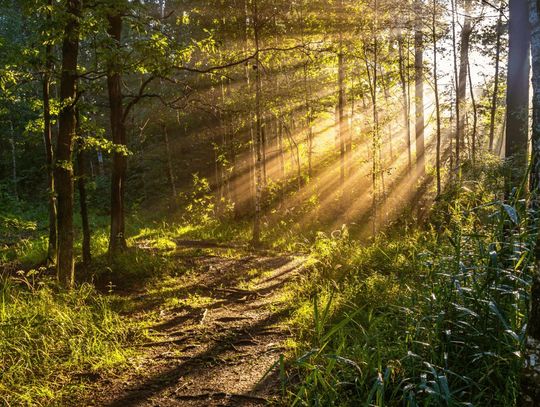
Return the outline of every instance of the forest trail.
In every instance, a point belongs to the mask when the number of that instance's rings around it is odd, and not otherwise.
[[[184,249],[178,251],[178,266],[189,271],[179,277],[170,279],[158,292],[148,291],[133,297],[137,309],[132,317],[145,321],[151,315],[156,315],[150,326],[156,341],[143,344],[143,355],[136,368],[117,378],[102,378],[96,384],[89,405],[114,407],[135,406],[264,406],[276,398],[280,391],[279,364],[280,356],[284,351],[284,342],[290,334],[282,322],[289,314],[287,306],[279,305],[284,285],[302,271],[305,258],[299,256],[262,254],[215,246],[210,253],[201,250],[213,245],[195,242],[183,242]],[[173,307],[163,307],[163,303],[174,304]]]

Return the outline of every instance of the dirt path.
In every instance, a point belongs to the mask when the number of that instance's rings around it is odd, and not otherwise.
[[[140,307],[134,316],[143,320],[153,314],[156,319],[152,326],[157,341],[143,345],[143,356],[138,368],[119,378],[106,380],[98,384],[89,405],[114,407],[141,406],[263,406],[273,402],[280,391],[279,361],[288,332],[281,322],[288,314],[287,305],[277,306],[283,285],[301,272],[304,259],[300,257],[244,253],[240,255],[237,249],[214,249],[210,255],[198,249],[199,254],[185,253],[178,256],[179,266],[190,271],[165,283],[159,290],[145,292],[134,299]]]

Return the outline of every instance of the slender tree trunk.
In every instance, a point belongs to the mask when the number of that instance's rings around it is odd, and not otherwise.
[[[285,180],[286,176],[285,167],[284,146],[283,128],[283,124],[279,118],[278,120],[278,125],[279,155],[280,171],[282,180]]]
[[[416,0],[416,10],[417,14],[415,26],[415,103],[416,125],[416,160],[419,178],[425,176],[425,154],[424,131],[425,126],[424,111],[424,75],[423,50],[424,46],[423,42],[422,21],[422,8],[423,10],[422,0]]]
[[[345,74],[343,44],[342,35],[340,32],[339,39],[338,70],[338,124],[339,138],[340,160],[340,178],[341,188],[343,189],[345,182],[345,141],[346,137],[345,124],[345,97],[344,80]]]
[[[56,197],[54,185],[54,166],[53,162],[54,158],[53,150],[52,133],[50,106],[50,95],[51,73],[53,67],[52,58],[52,46],[48,43],[45,48],[45,70],[43,76],[43,130],[43,134],[46,158],[47,178],[47,184],[49,207],[49,228],[48,251],[48,261],[52,262],[56,261],[57,229],[57,220]],[[51,20],[51,12],[49,8],[46,19],[49,24]],[[48,8],[52,7],[52,0],[47,0]]]
[[[264,117],[260,119],[262,120],[261,129],[261,133],[262,137],[261,141],[262,161],[263,183],[264,189],[268,186],[267,163],[267,121]],[[262,80],[261,83],[261,91],[260,96],[262,96]]]
[[[255,122],[256,126],[255,133],[255,151],[256,155],[255,172],[255,211],[253,231],[253,240],[252,242],[254,246],[259,246],[261,242],[261,204],[263,183],[262,168],[262,118],[261,95],[261,87],[262,87],[259,50],[259,25],[257,0],[253,0],[253,19],[255,46],[256,53],[255,62],[255,86],[256,90],[255,105]]]
[[[471,70],[469,65],[468,71],[468,75],[470,91],[471,102],[473,110],[473,121],[471,149],[472,156],[472,160],[473,164],[476,163],[477,153],[477,138],[478,116],[478,110],[475,97]]]
[[[79,142],[77,147],[77,169],[76,173],[77,179],[77,185],[79,194],[80,212],[82,227],[82,233],[83,237],[82,242],[82,260],[85,267],[89,266],[91,262],[91,233],[89,223],[88,207],[87,203],[86,180],[87,176],[86,165],[86,154],[84,150],[84,146],[82,142]],[[78,112],[76,112],[77,128],[77,136],[82,137],[80,125],[80,116]]]
[[[311,85],[308,81],[308,61],[304,65],[304,77],[305,99],[306,118],[307,136],[307,144],[308,166],[308,175],[311,180],[312,174],[312,167],[313,145],[313,131],[312,122],[311,99]]]
[[[82,10],[82,2],[78,0],[67,0],[67,19],[63,35],[61,80],[60,91],[60,103],[62,107],[59,114],[59,126],[54,177],[57,196],[58,219],[57,224],[57,273],[60,284],[66,288],[72,287],[74,280],[74,257],[73,244],[74,240],[73,221],[73,203],[74,197],[72,152],[73,146],[73,136],[76,131],[76,125],[75,108],[78,76],[77,69],[77,64],[79,45],[80,18]]]
[[[107,77],[107,81],[110,109],[111,132],[113,142],[117,148],[113,154],[111,185],[111,218],[109,248],[109,255],[113,256],[125,250],[127,247],[125,235],[125,187],[127,164],[127,158],[124,151],[118,151],[118,148],[126,147],[126,133],[124,119],[123,99],[121,87],[122,85],[121,80],[119,54],[113,56],[108,68]],[[120,13],[114,14],[108,16],[109,27],[108,28],[108,33],[113,40],[117,52],[121,45],[122,17]]]
[[[171,184],[171,191],[173,199],[177,199],[177,192],[175,182],[174,172],[172,162],[172,158],[169,139],[167,126],[163,122],[162,127],[166,149],[167,159],[167,166],[170,184]]]
[[[18,184],[17,163],[17,155],[16,146],[15,133],[12,121],[10,119],[10,137],[12,165],[12,175],[13,193],[16,200],[19,200]]]
[[[530,46],[531,34],[528,22],[529,11],[525,0],[510,0],[509,5],[510,14],[509,29],[509,55],[507,85],[507,116],[505,157],[510,160],[512,168],[511,173],[508,179],[507,192],[509,193],[513,187],[519,185],[525,173],[527,165],[528,139],[529,95]]]
[[[472,31],[472,20],[470,16],[471,10],[471,0],[464,0],[464,20],[461,34],[460,49],[460,61],[457,92],[457,103],[459,107],[459,114],[456,138],[460,146],[464,146],[466,128],[465,124],[466,110],[466,95],[468,76],[470,39]],[[458,167],[461,160],[460,155],[456,158]]]
[[[498,20],[497,23],[497,34],[496,41],[495,62],[494,87],[492,98],[490,113],[490,121],[489,144],[489,151],[492,152],[494,144],[495,126],[496,116],[498,101],[499,85],[500,67],[501,41],[503,29],[502,25],[503,11],[502,1],[501,1]]]
[[[406,76],[408,68],[405,63],[403,52],[404,42],[401,30],[398,34],[399,69],[399,73],[402,97],[403,113],[403,124],[406,138],[408,155],[408,170],[411,171],[412,167],[412,154],[411,137],[410,112],[409,99],[407,89],[407,79],[408,75]]]
[[[457,96],[458,92],[459,84],[458,65],[457,52],[456,18],[456,0],[451,0],[452,22],[452,31],[453,57],[454,79],[454,84],[456,96],[455,101],[455,116],[456,124],[455,147],[455,162],[451,167],[459,168],[460,164],[461,146],[460,138],[461,139],[459,132],[461,128],[460,120],[461,116],[460,109],[459,97]]]
[[[433,51],[433,74],[435,98],[436,118],[436,167],[437,197],[441,194],[442,190],[441,183],[441,124],[440,101],[438,79],[438,61],[437,38],[436,24],[437,6],[436,0],[433,0],[432,29]]]

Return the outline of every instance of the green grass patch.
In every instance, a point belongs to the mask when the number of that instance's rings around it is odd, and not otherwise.
[[[97,373],[109,372],[128,363],[128,358],[132,353],[127,346],[135,341],[140,333],[135,327],[125,322],[113,311],[108,299],[96,293],[92,286],[85,284],[69,292],[58,291],[53,283],[31,271],[25,274],[20,273],[17,278],[4,279],[0,280],[0,357],[2,372],[0,383],[0,405],[60,405],[80,395],[85,385],[85,378]]]

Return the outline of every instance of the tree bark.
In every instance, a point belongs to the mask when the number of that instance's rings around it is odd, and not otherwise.
[[[433,69],[434,91],[435,97],[436,119],[436,171],[437,193],[438,197],[442,191],[441,180],[441,120],[440,103],[438,79],[438,62],[437,39],[436,22],[437,4],[436,0],[433,0],[432,23],[433,56]]]
[[[340,161],[340,178],[341,188],[343,189],[345,182],[345,141],[346,137],[345,122],[345,97],[344,80],[345,74],[344,67],[344,63],[343,42],[341,33],[340,32],[339,42],[338,65],[338,121],[339,139]]]
[[[261,87],[262,87],[259,50],[259,25],[257,0],[253,0],[253,18],[255,46],[256,53],[255,60],[255,86],[256,90],[255,101],[255,154],[256,158],[255,167],[255,197],[254,201],[255,209],[252,244],[259,247],[261,243],[261,205],[263,181],[262,170],[262,126]]]
[[[73,225],[73,203],[74,197],[72,152],[73,146],[73,138],[76,128],[75,108],[78,76],[77,69],[77,64],[79,45],[80,18],[82,10],[82,2],[78,0],[67,0],[67,21],[64,29],[62,51],[62,65],[60,95],[60,103],[62,107],[59,114],[59,128],[56,152],[56,158],[54,174],[58,213],[57,228],[57,274],[60,284],[66,288],[72,287],[74,280],[74,259],[73,242],[74,238]]]
[[[417,15],[415,25],[415,95],[416,133],[416,159],[418,174],[419,178],[425,176],[425,153],[424,130],[425,126],[424,111],[424,75],[423,50],[424,46],[423,42],[422,21],[422,0],[416,0],[416,11]]]
[[[80,140],[77,147],[77,186],[79,194],[80,213],[82,228],[82,260],[83,266],[88,267],[91,262],[91,233],[89,223],[88,207],[87,203],[86,180],[87,175],[86,166],[86,155],[83,144]],[[80,123],[80,116],[78,112],[76,112],[77,132],[80,139],[82,137]]]
[[[505,156],[510,162],[512,169],[507,181],[507,194],[513,188],[520,184],[526,170],[527,164],[528,139],[529,95],[530,48],[531,34],[528,22],[529,11],[526,2],[522,0],[510,0],[509,5],[510,14],[509,31],[509,55],[507,79],[507,115]]]
[[[471,10],[471,0],[465,0],[464,5],[464,20],[461,34],[460,49],[460,61],[457,92],[457,104],[459,107],[459,113],[456,140],[457,145],[464,146],[465,134],[466,99],[468,75],[470,39],[472,31],[472,20],[470,16]],[[456,158],[456,165],[459,167],[462,151],[458,152]]]
[[[10,141],[11,147],[12,175],[13,193],[16,200],[19,200],[18,184],[17,163],[17,153],[16,148],[15,133],[13,123],[10,119]]]
[[[173,167],[172,162],[172,158],[169,139],[167,127],[165,123],[162,123],[162,127],[166,149],[167,159],[167,166],[170,184],[171,184],[171,191],[173,200],[177,198],[177,192],[176,187]]]
[[[495,126],[498,99],[499,87],[500,65],[501,43],[503,27],[502,28],[503,8],[501,1],[499,15],[497,23],[497,29],[495,61],[495,68],[494,87],[491,104],[490,115],[490,122],[489,145],[489,151],[492,152],[494,144]]]
[[[399,73],[402,97],[403,113],[403,123],[406,137],[408,157],[408,170],[411,171],[412,167],[412,155],[411,136],[410,113],[410,106],[407,88],[408,78],[408,65],[406,67],[403,52],[403,45],[404,47],[403,35],[400,30],[398,34],[398,41]]]
[[[473,111],[473,125],[471,139],[471,145],[472,163],[475,164],[477,156],[477,141],[478,113],[478,109],[475,96],[474,94],[474,90],[471,70],[469,65],[468,71],[468,75],[470,91],[471,103]]]
[[[49,222],[48,255],[48,262],[52,262],[56,261],[57,229],[57,219],[56,198],[54,184],[54,166],[53,162],[54,158],[52,136],[52,132],[50,108],[50,95],[51,73],[53,67],[52,58],[52,46],[48,43],[45,48],[45,68],[42,80],[43,104],[43,135],[46,157],[47,179],[47,184],[49,207]],[[46,18],[49,25],[51,21],[51,13],[49,8]],[[52,0],[47,0],[48,7],[52,7]]]
[[[110,115],[112,140],[116,147],[113,155],[111,185],[111,218],[109,248],[109,255],[112,256],[124,251],[127,247],[125,235],[125,185],[127,165],[127,158],[124,151],[118,151],[118,147],[126,147],[126,133],[124,119],[124,114],[123,101],[121,87],[120,56],[117,54],[112,56],[111,60],[108,67],[107,80],[110,109]],[[120,13],[116,12],[108,16],[108,33],[115,42],[115,52],[119,51],[121,45],[122,17]]]

